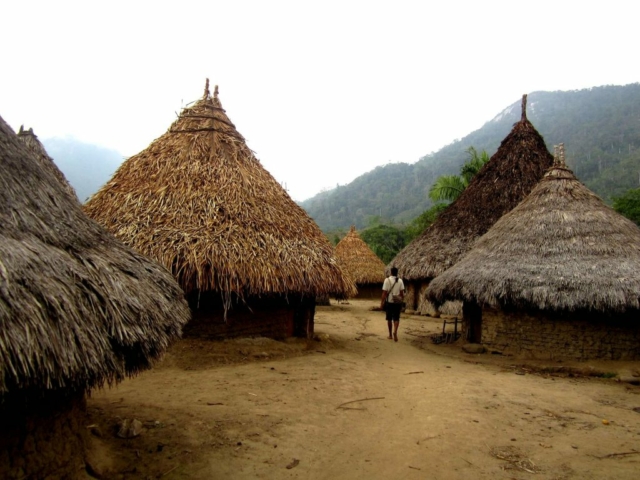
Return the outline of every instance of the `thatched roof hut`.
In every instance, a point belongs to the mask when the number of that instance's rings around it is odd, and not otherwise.
[[[487,318],[497,317],[509,326],[498,328],[502,331],[518,328],[520,336],[532,329],[536,329],[536,339],[546,322],[553,317],[555,334],[546,336],[545,345],[535,345],[556,350],[558,346],[551,343],[560,336],[560,325],[568,327],[561,350],[579,349],[579,358],[601,357],[640,356],[640,329],[637,325],[637,317],[640,312],[640,228],[613,210],[575,178],[564,162],[564,153],[560,150],[558,160],[525,200],[499,220],[456,265],[433,280],[428,292],[428,297],[439,303],[446,300],[457,299],[482,308],[482,342],[495,342],[496,331],[487,331]],[[588,332],[595,340],[587,346],[583,339]],[[509,312],[516,312],[521,318],[507,317]],[[519,341],[515,336],[507,341],[512,343]],[[523,313],[535,318],[522,319]],[[579,327],[574,320],[580,319]]]
[[[382,261],[359,236],[354,226],[351,226],[350,231],[338,243],[335,248],[335,254],[340,264],[357,285],[358,291],[358,297],[375,298],[380,298],[382,287],[385,277],[385,265]]]
[[[542,137],[526,117],[526,94],[522,100],[522,113],[521,120],[515,124],[494,155],[475,176],[459,198],[440,214],[436,221],[399,253],[388,266],[396,265],[404,280],[418,284],[425,283],[441,274],[456,263],[469,249],[475,240],[483,234],[503,215],[515,207],[531,190],[538,182],[553,162],[553,157],[548,151]],[[417,285],[415,289],[424,292],[424,285]]]
[[[553,162],[553,156],[548,152],[543,139],[526,116],[526,94],[522,101],[522,118],[514,126],[490,160],[478,173],[457,200],[439,215],[435,222],[398,254],[390,264],[399,268],[403,273],[403,278],[407,280],[416,280],[436,277],[455,264],[462,255],[467,252],[475,240],[484,233],[503,215],[515,207],[531,190],[538,182]]]
[[[50,168],[46,168],[0,117],[0,291],[0,453],[0,470],[6,478],[44,478],[53,473],[65,478],[74,478],[74,463],[82,460],[82,436],[85,429],[79,422],[85,392],[91,388],[113,383],[148,367],[180,333],[190,314],[180,288],[165,269],[127,248],[82,213],[80,206],[68,193]],[[27,446],[38,444],[37,453]]]
[[[223,301],[225,312],[248,298],[268,295],[314,297],[331,294],[345,296],[355,293],[355,285],[345,276],[334,258],[332,246],[309,215],[292,200],[284,189],[261,165],[223,109],[216,88],[212,97],[207,79],[204,97],[182,111],[170,128],[141,152],[125,161],[107,184],[86,202],[84,211],[126,244],[158,261],[172,271],[185,292],[215,292]]]
[[[76,193],[74,189],[46,151],[45,147],[39,140],[31,127],[26,131],[22,125],[17,134],[18,138],[35,154],[34,158],[39,161],[41,167],[51,171],[54,175],[61,183],[66,191],[76,200],[78,200]]]

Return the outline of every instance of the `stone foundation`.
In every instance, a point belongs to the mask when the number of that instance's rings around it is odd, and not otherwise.
[[[508,312],[491,308],[483,308],[481,320],[481,342],[490,350],[525,358],[548,360],[564,359],[585,360],[593,359],[612,360],[640,360],[640,326],[637,320],[640,312],[619,316],[606,316],[587,313],[554,314],[535,312]],[[466,329],[469,322],[465,319]]]

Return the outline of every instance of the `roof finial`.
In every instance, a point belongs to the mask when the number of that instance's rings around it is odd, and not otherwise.
[[[210,79],[206,78],[206,82],[205,86],[204,95],[205,98],[210,96],[209,84],[209,80]]]
[[[214,98],[217,98],[218,96],[218,85],[215,85],[214,90]]]
[[[554,145],[554,166],[562,167],[566,167],[565,158],[564,143],[560,143],[559,145]]]
[[[526,114],[527,98],[527,94],[524,94],[522,98],[521,111],[522,111],[521,116],[521,121],[523,121],[527,119]]]

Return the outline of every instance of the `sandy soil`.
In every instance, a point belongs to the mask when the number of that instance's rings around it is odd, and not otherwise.
[[[357,301],[318,308],[316,318],[317,341],[275,341],[262,338],[207,342],[187,338],[175,344],[157,367],[114,388],[94,393],[88,403],[92,447],[88,458],[97,475],[107,479],[442,479],[634,479],[640,477],[640,388],[609,377],[622,371],[626,375],[640,371],[640,363],[535,364],[489,354],[475,355],[463,353],[458,345],[434,345],[427,336],[442,329],[442,321],[427,317],[403,316],[398,343],[388,339],[383,313],[370,310],[376,301]],[[118,421],[136,418],[144,424],[142,434],[125,440],[116,436]]]

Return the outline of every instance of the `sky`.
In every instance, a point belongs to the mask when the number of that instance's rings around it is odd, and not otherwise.
[[[508,1],[308,0],[108,1],[32,0],[28,2],[4,2],[0,19],[0,115],[15,129],[24,124],[42,139],[67,136],[117,150],[126,158],[139,152],[167,130],[183,107],[202,97],[206,78],[219,87],[219,97],[226,112],[262,164],[297,202],[349,182],[377,166],[397,162],[413,163],[477,129],[527,92],[573,90],[605,85],[624,85],[640,81],[640,68],[637,64],[637,25],[640,3],[634,0],[584,1],[559,0],[528,2]]]

